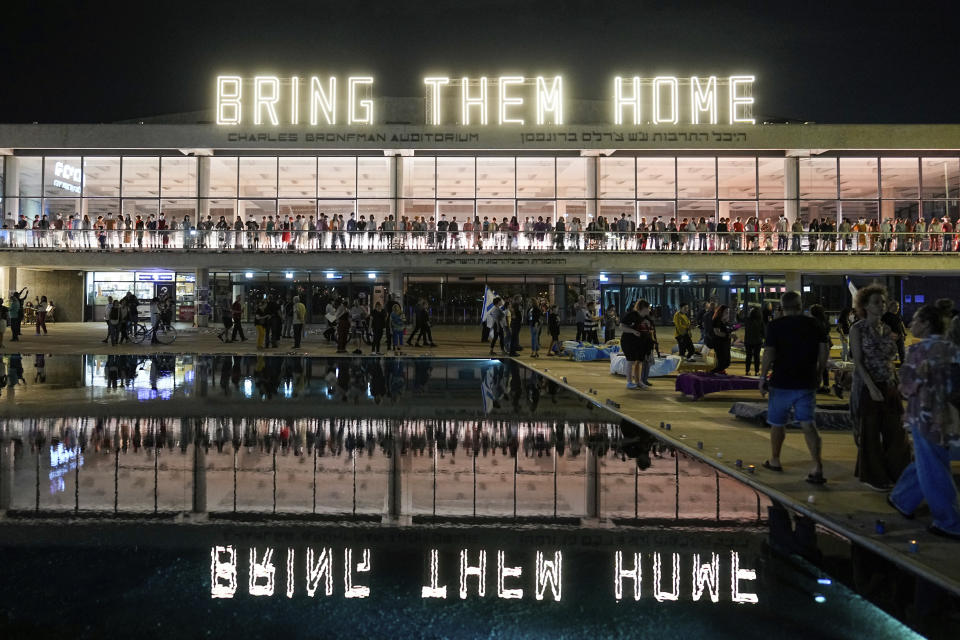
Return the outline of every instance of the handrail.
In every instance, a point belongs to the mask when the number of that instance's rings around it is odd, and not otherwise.
[[[502,253],[588,251],[662,253],[815,253],[838,254],[865,253],[875,254],[896,253],[960,253],[960,232],[930,230],[906,232],[860,231],[815,232],[789,231],[698,232],[665,230],[607,231],[456,231],[289,231],[194,229],[153,230],[145,229],[0,229],[0,250],[17,251],[125,252],[136,251],[163,252],[274,252],[297,253],[337,251],[390,252],[414,251]]]

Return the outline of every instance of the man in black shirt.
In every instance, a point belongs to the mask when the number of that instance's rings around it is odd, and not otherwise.
[[[781,299],[782,317],[771,321],[767,327],[760,379],[761,394],[770,393],[767,416],[767,421],[771,429],[771,458],[762,465],[773,471],[783,472],[780,455],[785,436],[785,427],[789,419],[790,410],[793,409],[795,420],[800,423],[814,467],[805,480],[813,484],[824,484],[821,454],[821,439],[815,425],[816,392],[828,355],[828,338],[822,327],[814,318],[803,315],[800,293],[792,291],[784,294]],[[773,374],[768,382],[767,375],[772,367]]]

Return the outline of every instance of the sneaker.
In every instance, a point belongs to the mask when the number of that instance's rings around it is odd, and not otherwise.
[[[631,382],[626,384],[626,389],[635,389],[639,388],[637,384]]]
[[[638,388],[644,389],[652,387],[652,385],[648,382],[647,382],[642,381],[638,383]]]
[[[886,483],[882,484],[876,484],[865,481],[862,481],[862,484],[874,491],[879,492],[889,492],[892,488],[892,486]]]

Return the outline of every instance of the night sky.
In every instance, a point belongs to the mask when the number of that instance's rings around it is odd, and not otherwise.
[[[0,94],[0,123],[105,122],[212,108],[215,74],[232,71],[244,76],[267,72],[283,75],[372,73],[378,96],[423,96],[422,76],[439,71],[451,76],[564,74],[566,99],[608,97],[613,75],[726,75],[747,72],[757,75],[755,115],[761,120],[796,120],[826,123],[957,123],[960,82],[955,79],[959,11],[954,3],[899,3],[893,8],[842,1],[826,3],[788,2],[760,11],[735,9],[733,3],[647,2],[480,0],[453,2],[419,0],[279,2],[130,2],[110,8],[100,3],[54,2],[12,2],[5,4],[0,29],[4,93]]]

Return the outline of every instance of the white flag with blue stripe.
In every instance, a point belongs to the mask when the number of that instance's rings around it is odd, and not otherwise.
[[[499,296],[491,289],[485,285],[485,288],[482,306],[482,315],[481,322],[486,324],[488,316],[493,307],[493,300]]]

